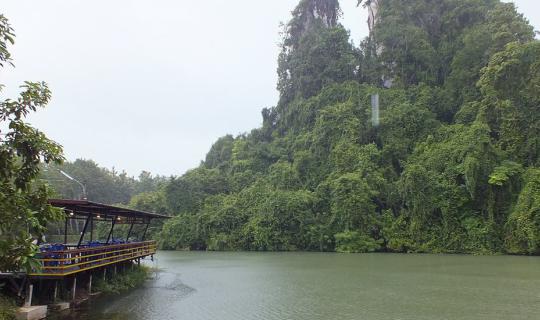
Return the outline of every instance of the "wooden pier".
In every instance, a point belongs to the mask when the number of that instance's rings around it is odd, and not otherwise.
[[[50,278],[66,276],[119,263],[120,262],[129,261],[155,255],[157,245],[155,241],[143,241],[123,244],[102,246],[98,247],[78,249],[71,249],[60,251],[52,251],[40,253],[37,261],[41,263],[41,268],[29,274],[30,277],[37,278]]]
[[[33,312],[32,306],[36,304],[57,305],[59,301],[75,301],[81,291],[89,297],[92,292],[92,276],[99,276],[104,279],[115,274],[117,269],[124,270],[135,263],[140,264],[140,260],[148,257],[152,259],[157,249],[156,241],[145,239],[150,224],[153,220],[170,218],[169,216],[97,203],[84,200],[74,200],[50,199],[49,204],[64,209],[65,217],[63,243],[40,243],[40,251],[36,256],[37,265],[31,272],[11,271],[0,271],[0,280],[7,284],[12,293],[25,301],[24,307]],[[79,220],[79,225],[84,225],[76,243],[68,243],[68,226],[71,220]],[[94,226],[97,222],[109,226],[106,239],[94,239]],[[114,230],[117,225],[130,225],[121,232]],[[134,225],[140,225],[138,234],[134,229]]]

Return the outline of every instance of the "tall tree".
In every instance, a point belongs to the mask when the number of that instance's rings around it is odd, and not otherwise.
[[[61,163],[63,159],[61,146],[47,138],[43,133],[29,125],[25,121],[26,116],[41,107],[46,106],[50,98],[51,94],[46,84],[42,83],[25,82],[21,87],[23,91],[16,100],[6,99],[0,101],[0,271],[18,271],[22,268],[32,268],[33,257],[38,248],[33,243],[34,238],[39,238],[45,229],[45,223],[62,218],[61,210],[51,207],[47,202],[50,191],[47,185],[37,181],[41,163]],[[11,57],[7,46],[14,43],[14,32],[5,16],[0,15],[0,65],[11,64]]]

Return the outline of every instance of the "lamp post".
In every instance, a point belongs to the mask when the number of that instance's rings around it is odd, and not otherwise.
[[[59,169],[58,169],[60,173],[69,179],[77,183],[81,186],[82,190],[82,200],[87,200],[87,196],[86,189],[85,185],[81,183],[81,182],[70,176],[70,175],[63,171]]]

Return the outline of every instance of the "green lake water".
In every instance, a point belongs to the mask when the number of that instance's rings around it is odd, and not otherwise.
[[[163,320],[168,319],[213,320],[277,320],[356,319],[374,320],[501,319],[540,319],[540,257],[435,255],[296,253],[225,253],[203,252],[159,252],[153,265],[161,270],[142,288],[120,296],[100,299],[61,319]]]

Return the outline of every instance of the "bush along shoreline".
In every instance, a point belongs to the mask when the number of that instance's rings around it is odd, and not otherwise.
[[[133,265],[131,266],[119,271],[115,274],[112,274],[104,279],[102,278],[97,280],[94,287],[96,292],[99,292],[104,295],[113,295],[122,293],[142,286],[147,279],[148,281],[151,270],[150,267],[142,265]]]
[[[16,304],[14,300],[0,293],[0,320],[12,320],[16,319]]]

